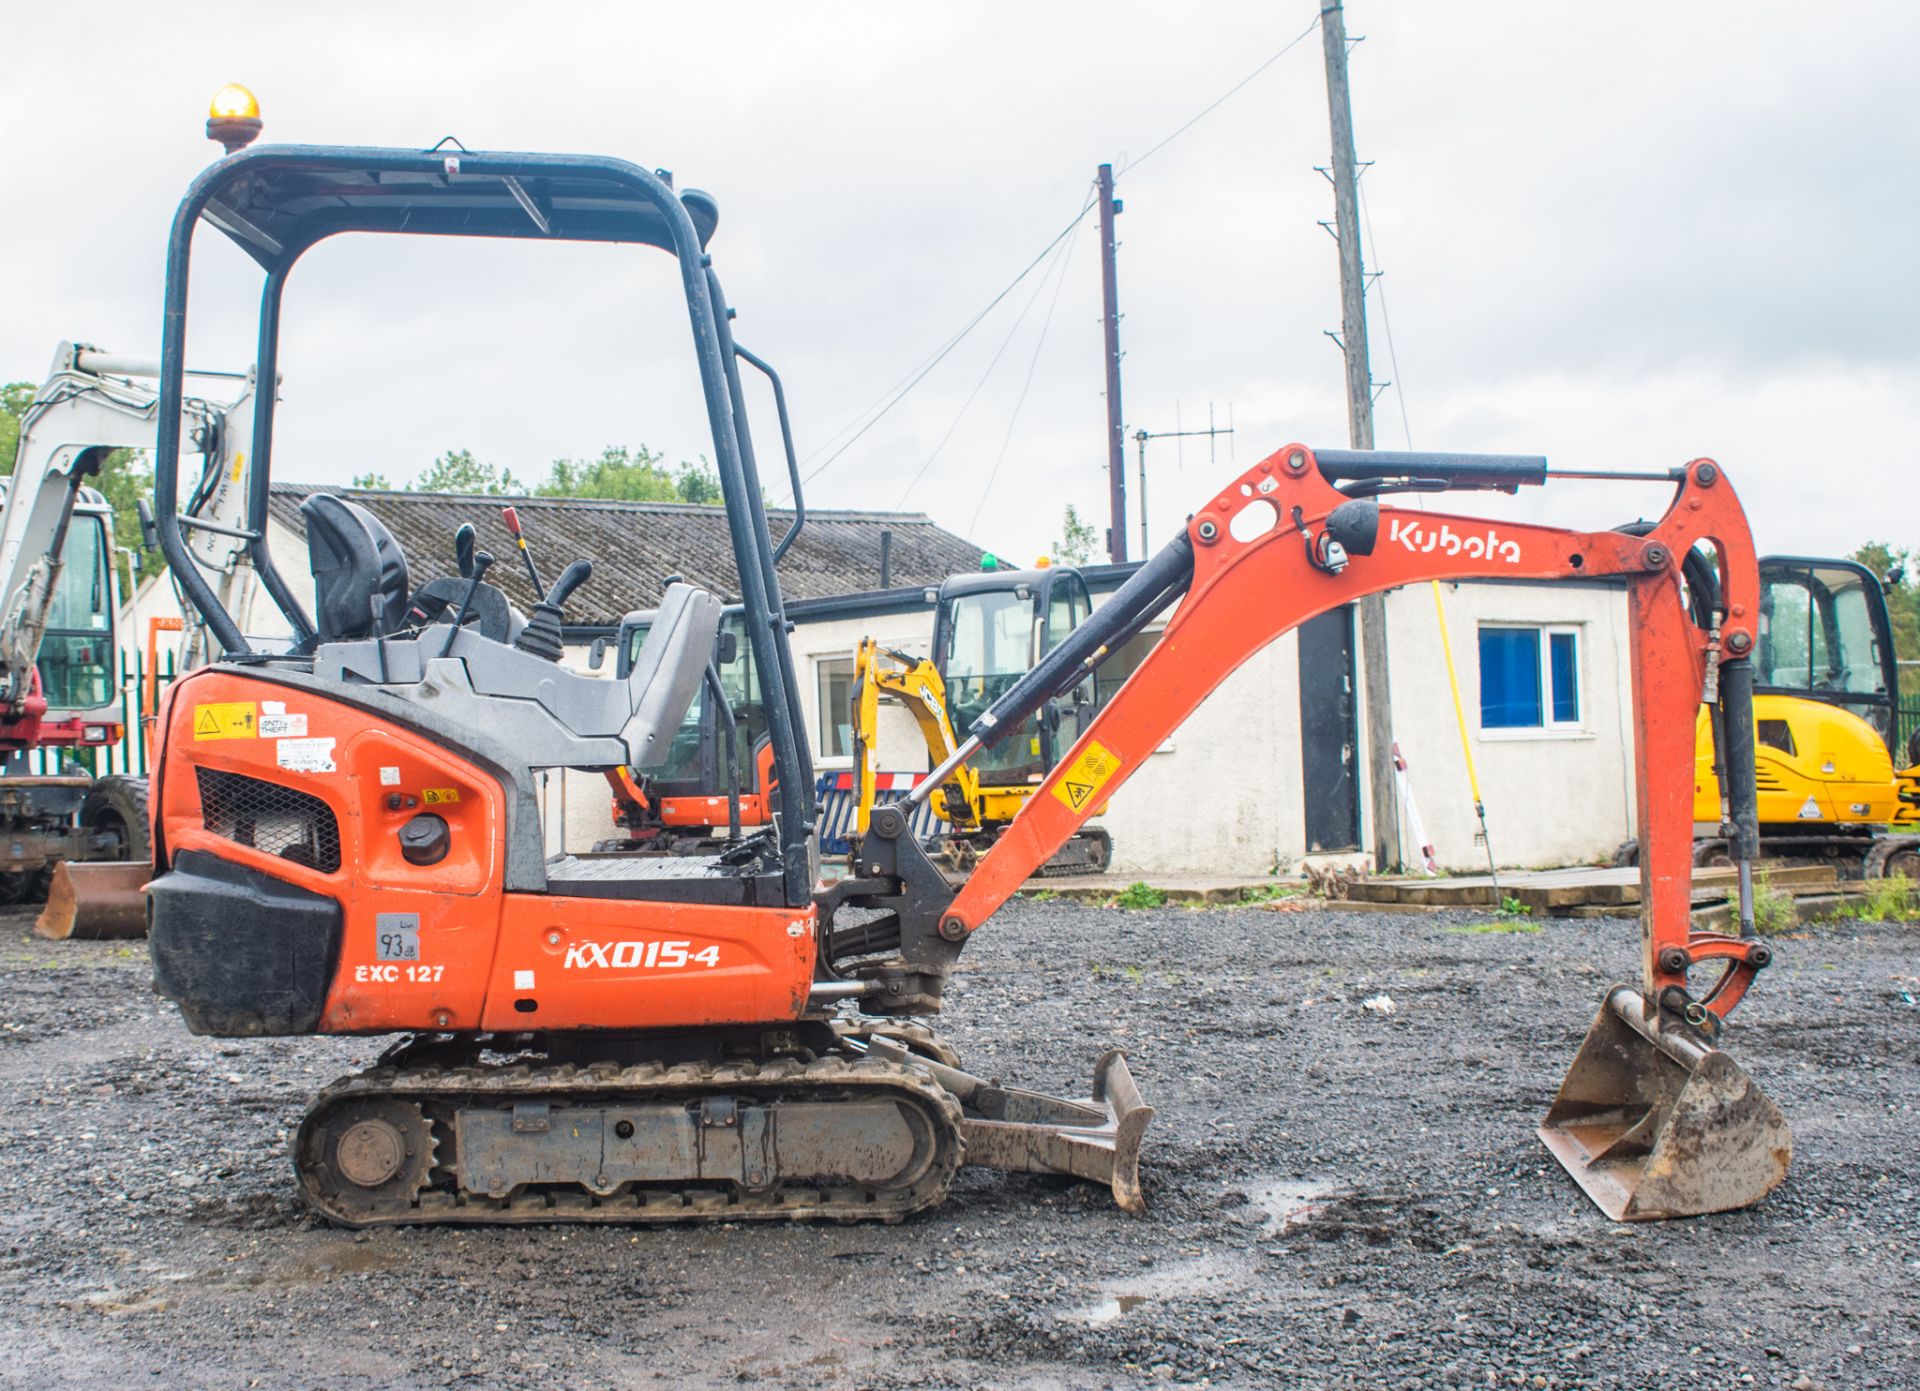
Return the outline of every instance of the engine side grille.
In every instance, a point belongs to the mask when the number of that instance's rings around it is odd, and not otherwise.
[[[244,775],[204,768],[196,768],[205,829],[234,842],[329,873],[339,870],[341,862],[340,836],[336,816],[323,800],[310,794]]]

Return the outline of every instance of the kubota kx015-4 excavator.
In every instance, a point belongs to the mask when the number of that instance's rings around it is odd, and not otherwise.
[[[174,684],[162,715],[150,939],[156,982],[196,1031],[216,1035],[407,1034],[377,1067],[327,1086],[298,1127],[295,1170],[316,1211],[345,1224],[901,1218],[940,1202],[960,1163],[1080,1175],[1109,1183],[1123,1207],[1142,1209],[1137,1153],[1149,1114],[1118,1052],[1100,1059],[1091,1098],[1067,1102],[972,1077],[924,1026],[966,941],[1231,671],[1286,629],[1373,591],[1436,577],[1619,577],[1630,595],[1644,901],[1642,980],[1612,988],[1541,1130],[1552,1150],[1609,1213],[1633,1219],[1751,1203],[1783,1177],[1790,1142],[1780,1113],[1715,1044],[1722,1023],[1769,957],[1759,939],[1689,930],[1692,720],[1704,689],[1727,708],[1736,821],[1751,835],[1750,665],[1757,593],[1754,553],[1734,489],[1711,461],[1633,476],[1671,481],[1674,501],[1650,534],[1585,533],[1391,508],[1380,494],[1545,483],[1545,460],[1277,450],[1203,503],[1183,533],[973,723],[955,758],[966,759],[1073,685],[1146,618],[1176,604],[1161,640],[960,886],[934,869],[894,806],[877,811],[854,874],[816,890],[807,753],[728,313],[705,247],[717,220],[712,200],[620,159],[532,154],[272,146],[229,155],[194,181],[174,222],[167,269],[162,419],[177,417],[193,228],[206,220],[265,269],[258,365],[272,379],[281,291],[300,254],[324,238],[351,231],[617,241],[669,251],[681,277],[738,573],[748,646],[766,677],[768,731],[778,775],[773,835],[713,856],[546,858],[533,790],[536,769],[644,766],[677,726],[709,666],[721,601],[691,585],[672,584],[626,681],[575,675],[556,664],[563,604],[588,567],[576,561],[520,627],[474,575],[410,597],[405,556],[371,513],[326,496],[306,502],[316,604],[307,616],[255,540],[253,562],[297,634],[291,651],[256,651],[185,557],[176,517],[178,446],[163,440],[156,463],[157,524],[176,573],[226,655]],[[1679,560],[1702,542],[1719,557],[1710,628],[1690,621]],[[250,529],[263,536],[274,402],[263,392],[255,420]]]

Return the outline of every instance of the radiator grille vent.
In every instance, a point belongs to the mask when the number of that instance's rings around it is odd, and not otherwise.
[[[231,841],[326,872],[338,871],[342,862],[338,821],[325,802],[311,794],[240,774],[201,768],[196,769],[206,829]]]

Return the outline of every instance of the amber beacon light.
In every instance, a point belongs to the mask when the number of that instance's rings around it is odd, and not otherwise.
[[[262,128],[257,97],[246,87],[239,84],[229,84],[220,88],[213,96],[206,125],[207,137],[222,144],[227,154],[232,154],[242,149],[256,139]]]

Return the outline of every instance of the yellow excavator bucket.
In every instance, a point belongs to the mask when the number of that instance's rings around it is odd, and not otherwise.
[[[1640,991],[1618,986],[1606,998],[1538,1134],[1595,1203],[1616,1222],[1701,1215],[1740,1208],[1758,1201],[1785,1179],[1793,1142],[1784,1115],[1745,1072],[1703,1034],[1675,1020],[1654,1017]]]

